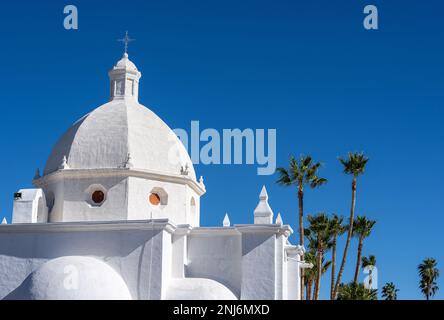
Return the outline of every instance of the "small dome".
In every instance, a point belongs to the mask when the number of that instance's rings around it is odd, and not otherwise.
[[[222,284],[214,280],[203,278],[183,278],[181,279],[177,278],[171,280],[166,295],[166,300],[239,300],[232,291]]]
[[[46,175],[59,169],[65,156],[67,164],[70,169],[85,169],[118,168],[124,167],[128,160],[129,155],[132,168],[136,169],[152,171],[168,175],[180,175],[182,166],[189,165],[188,176],[196,181],[196,177],[191,160],[184,146],[173,131],[153,112],[132,99],[113,100],[96,109],[79,120],[71,126],[54,147],[47,161],[44,173]]]
[[[137,68],[133,62],[129,60],[128,55],[127,53],[124,53],[123,57],[117,62],[113,69],[124,69],[128,71],[138,71]]]
[[[127,286],[123,279],[114,269],[104,262],[95,258],[75,256],[68,256],[51,260],[45,263],[27,277],[20,287],[10,294],[6,299],[33,300],[131,300],[132,298]]]

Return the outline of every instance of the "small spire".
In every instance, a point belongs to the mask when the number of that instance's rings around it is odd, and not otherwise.
[[[129,152],[127,155],[127,158],[125,159],[124,166],[122,166],[126,169],[129,169],[133,167],[132,161],[131,160],[131,156]]]
[[[268,200],[268,194],[265,186],[265,184],[262,188],[259,198],[261,199],[259,200]]]
[[[59,168],[60,169],[62,170],[69,169],[69,165],[68,165],[66,156],[65,154],[62,160],[62,162]]]
[[[225,227],[229,227],[231,225],[230,220],[228,214],[229,213],[226,213],[224,218],[223,221],[223,226]]]
[[[2,224],[8,224],[6,218],[7,217],[4,217],[1,223]]]
[[[273,222],[273,215],[274,215],[272,210],[268,203],[268,196],[265,185],[264,187],[263,185],[259,198],[259,202],[255,210],[254,211],[254,223],[257,224],[272,224]]]
[[[41,177],[39,168],[37,168],[35,173],[34,180],[36,180],[40,178]]]
[[[279,225],[283,225],[283,221],[281,215],[281,213],[279,212],[276,219],[275,224]]]
[[[187,162],[185,165],[186,166],[181,166],[181,170],[180,171],[181,175],[188,175],[189,173],[189,167]]]

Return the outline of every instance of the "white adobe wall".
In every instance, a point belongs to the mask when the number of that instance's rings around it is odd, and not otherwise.
[[[187,277],[202,278],[207,278],[215,280],[221,283],[230,289],[236,296],[240,297],[242,273],[242,250],[241,235],[233,228],[201,228],[197,229],[193,229],[188,237],[188,253],[187,264],[185,273]]]
[[[151,214],[154,219],[161,219],[168,218],[177,225],[182,224],[188,224],[195,226],[199,226],[198,214],[200,203],[199,197],[189,186],[175,183],[144,179],[135,177],[128,177],[128,220],[151,219]],[[161,198],[161,204],[158,206],[152,206],[149,202],[149,196],[152,191],[159,194]],[[191,197],[195,198],[196,207],[197,213],[192,217],[191,212],[190,204]],[[167,203],[164,203],[163,192],[167,195]]]
[[[0,299],[4,298],[22,283],[29,274],[34,271],[46,261],[63,256],[91,256],[103,260],[115,269],[125,281],[129,289],[133,299],[161,299],[163,290],[169,278],[168,260],[170,255],[170,234],[159,226],[151,228],[146,222],[138,222],[130,223],[126,222],[122,224],[105,224],[101,225],[80,223],[78,227],[71,225],[44,225],[40,224],[28,225],[7,225],[0,229]],[[2,232],[7,228],[8,232]],[[53,231],[48,231],[50,227]],[[59,232],[54,232],[57,228]]]
[[[127,201],[126,197],[127,179],[119,177],[105,177],[99,178],[95,177],[85,178],[73,178],[69,177],[59,181],[44,188],[46,194],[50,195],[52,193],[55,197],[53,207],[49,214],[50,222],[75,221],[108,221],[125,220],[127,216]],[[99,206],[93,204],[91,200],[91,194],[96,190],[102,190],[105,194],[105,201]]]
[[[15,199],[14,198],[13,208],[12,223],[43,223],[47,222],[48,216],[48,208],[47,210],[45,195],[42,189],[21,189],[16,193],[21,196]]]

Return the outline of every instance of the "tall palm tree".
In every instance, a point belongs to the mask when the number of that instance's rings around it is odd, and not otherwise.
[[[277,168],[277,172],[279,176],[277,183],[286,186],[296,186],[298,191],[299,226],[299,244],[304,247],[304,236],[303,213],[303,209],[304,187],[308,185],[313,189],[318,187],[326,183],[327,179],[318,176],[318,171],[321,166],[320,162],[314,162],[311,156],[305,156],[301,155],[299,161],[292,156],[290,158],[289,169],[281,168]],[[304,295],[304,269],[301,269],[301,298],[303,301]]]
[[[314,294],[314,300],[318,300],[319,296],[320,286],[320,282],[322,274],[322,268],[323,264],[324,254],[331,246],[331,235],[329,221],[330,223],[328,216],[324,213],[319,213],[315,216],[309,215],[307,218],[309,225],[307,229],[305,229],[307,238],[310,240],[310,249],[316,250],[316,265],[317,269],[316,274],[316,278]]]
[[[367,219],[365,216],[358,216],[354,222],[353,233],[358,239],[358,244],[357,259],[353,283],[357,283],[360,269],[361,258],[363,246],[363,242],[365,238],[367,238],[370,234],[374,225],[375,225],[376,221]]]
[[[353,282],[347,284],[341,284],[339,287],[337,300],[377,300],[377,289],[369,289],[365,288],[364,284],[362,283],[357,284]]]
[[[397,292],[399,292],[399,289],[397,289],[393,282],[389,282],[385,284],[382,289],[382,297],[386,300],[397,300]]]
[[[347,228],[343,224],[343,217],[333,214],[329,221],[332,240],[332,251],[331,278],[330,295],[330,299],[334,299],[334,290],[336,271],[336,258],[337,242],[337,238],[345,232]]]
[[[334,293],[334,297],[336,297],[338,291],[345,265],[348,251],[350,244],[351,239],[353,232],[353,225],[355,209],[356,200],[356,196],[357,178],[364,173],[364,171],[369,159],[362,153],[349,153],[347,159],[338,158],[344,168],[344,173],[352,175],[352,190],[351,207],[349,221],[349,226],[346,243],[344,251],[340,268],[336,282]]]
[[[427,300],[434,296],[439,289],[438,285],[437,285],[436,281],[439,276],[439,271],[437,267],[437,263],[435,259],[431,258],[426,258],[418,267],[420,278],[420,288],[422,292],[425,296]]]
[[[370,256],[362,258],[362,267],[364,268],[369,267],[369,287],[372,288],[373,278],[373,267],[377,266],[376,265],[376,258],[374,255],[370,255]]]

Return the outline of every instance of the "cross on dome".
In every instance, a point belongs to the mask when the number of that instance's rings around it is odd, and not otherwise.
[[[124,53],[127,54],[128,50],[128,44],[133,41],[135,41],[135,39],[131,39],[128,34],[128,31],[125,32],[125,37],[121,39],[116,40],[124,43]]]

